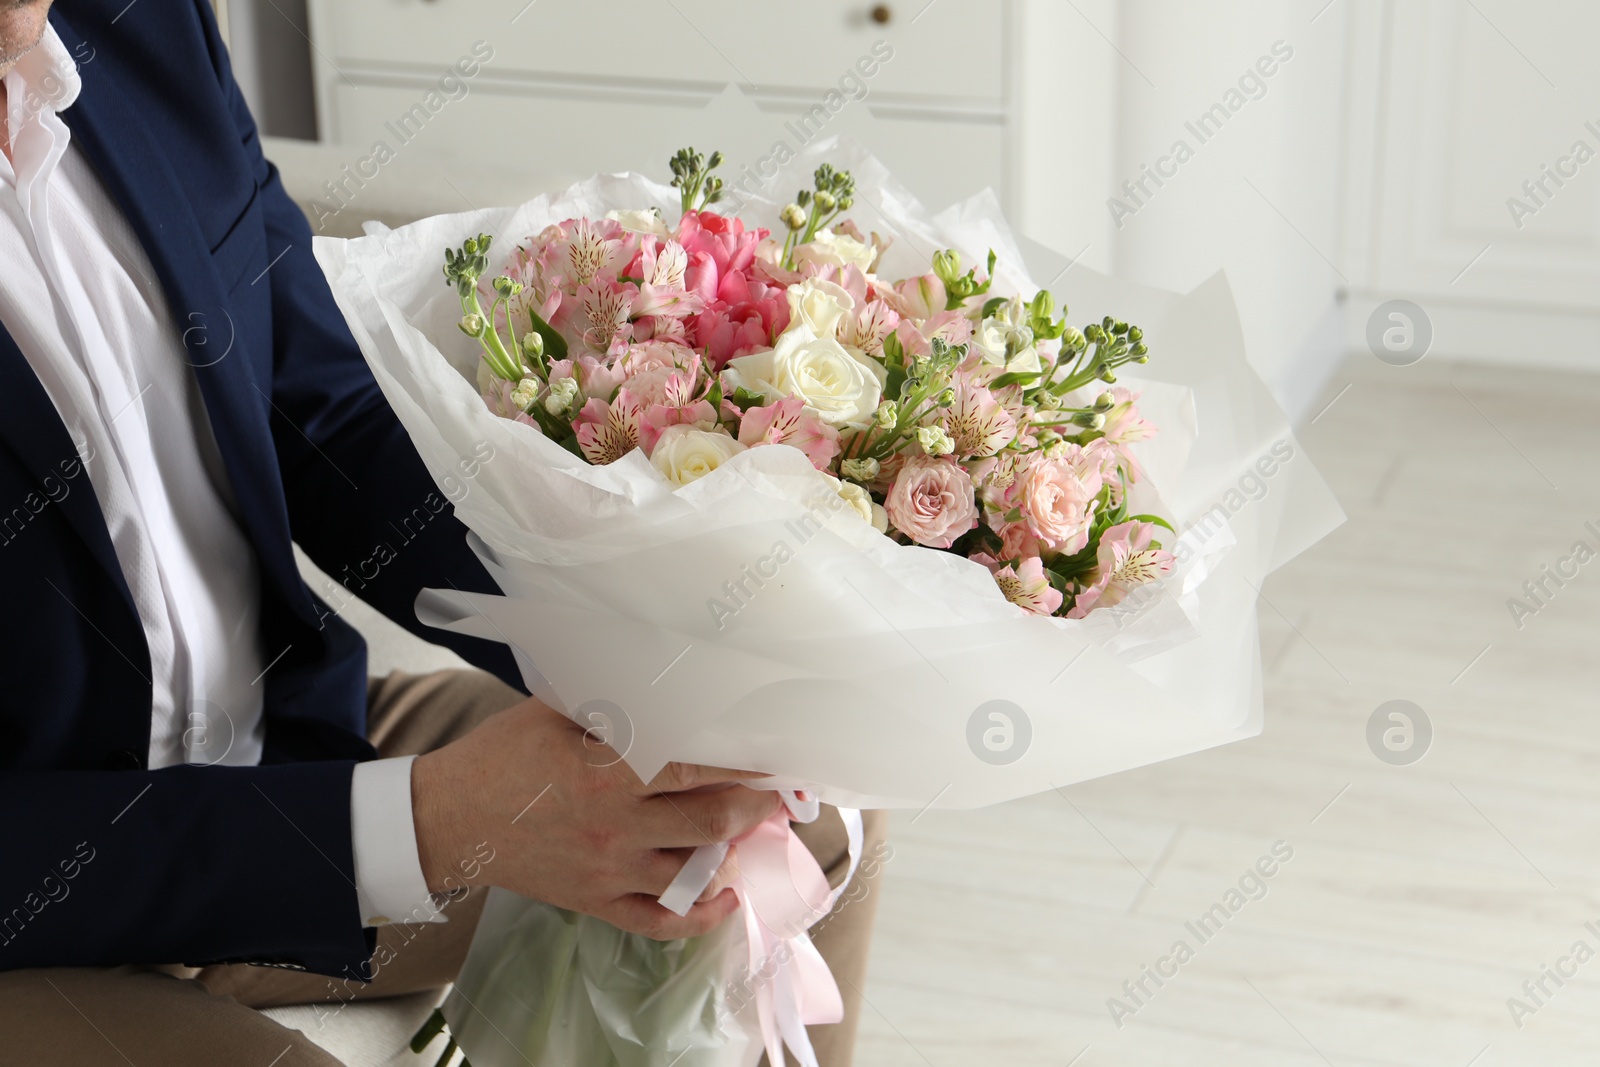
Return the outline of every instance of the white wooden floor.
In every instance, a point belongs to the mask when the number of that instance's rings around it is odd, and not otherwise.
[[[1583,941],[1600,953],[1600,879],[1600,654],[1600,561],[1588,564],[1519,629],[1505,603],[1582,538],[1599,551],[1600,511],[1600,379],[1480,369],[1433,361],[1392,369],[1365,355],[1344,367],[1321,402],[1350,386],[1303,434],[1303,442],[1347,509],[1349,524],[1271,579],[1261,608],[1267,695],[1266,733],[1255,740],[980,812],[897,815],[858,1060],[865,1067],[1107,1067],[1111,1065],[1537,1067],[1600,1063],[1600,961],[1586,961],[1563,987],[1546,977],[1540,1006],[1520,988]],[[1426,757],[1406,768],[1385,764],[1367,747],[1366,722],[1379,704],[1399,697],[1423,707],[1436,732]],[[1187,928],[1280,839],[1295,850],[1266,888],[1204,946]],[[1182,938],[1196,954],[1118,1028],[1106,1003],[1122,989]],[[1506,1001],[1515,995],[1537,1010],[1515,1024]]]

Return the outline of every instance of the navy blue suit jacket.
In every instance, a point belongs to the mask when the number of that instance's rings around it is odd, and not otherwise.
[[[145,768],[151,724],[151,668],[143,632],[86,471],[54,407],[12,339],[0,329],[0,967],[235,961],[279,963],[332,974],[363,974],[373,943],[358,914],[353,875],[349,796],[353,765],[376,755],[364,738],[366,658],[364,641],[300,580],[290,540],[389,617],[419,633],[412,602],[423,586],[494,591],[448,507],[425,523],[405,521],[442,504],[438,491],[372,378],[312,257],[310,229],[268,163],[205,0],[59,0],[50,19],[81,67],[82,93],[62,117],[149,253],[183,338],[169,356],[192,364],[259,570],[266,752],[260,766]],[[478,664],[520,685],[507,649],[429,631]]]

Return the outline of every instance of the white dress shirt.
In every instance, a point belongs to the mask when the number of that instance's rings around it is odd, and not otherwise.
[[[239,524],[233,493],[174,317],[140,243],[85,158],[71,144],[70,131],[58,114],[72,105],[82,87],[74,63],[51,26],[40,43],[4,76],[11,158],[0,152],[0,320],[35,372],[85,463],[149,646],[152,688],[149,768],[180,764],[255,765],[264,750],[263,678],[271,668],[259,635],[259,572],[252,546]],[[352,783],[352,826],[356,882],[361,913],[368,924],[436,917],[419,864],[410,797],[410,758],[358,764]]]

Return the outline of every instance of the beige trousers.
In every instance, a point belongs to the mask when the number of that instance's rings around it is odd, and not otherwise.
[[[291,1004],[326,1004],[330,1014],[351,999],[373,999],[441,988],[453,979],[465,957],[486,894],[478,890],[447,906],[448,923],[400,924],[379,929],[380,955],[390,959],[371,984],[362,985],[300,972],[245,965],[222,965],[199,969],[175,967],[57,968],[0,972],[0,1067],[161,1064],[165,1067],[210,1067],[224,1063],[269,1067],[339,1067],[336,1060],[297,1031],[286,1029],[254,1009]],[[423,675],[394,674],[372,682],[369,691],[369,737],[383,756],[421,754],[463,735],[484,719],[521,699],[519,694],[491,676],[478,671],[449,671]],[[822,1067],[850,1067],[882,863],[869,863],[834,912],[817,925],[815,942],[837,978],[847,1010],[843,1023],[810,1028]],[[828,809],[816,824],[796,828],[834,884],[843,878],[847,856],[842,822]],[[886,820],[877,812],[866,812],[867,856],[882,856]]]

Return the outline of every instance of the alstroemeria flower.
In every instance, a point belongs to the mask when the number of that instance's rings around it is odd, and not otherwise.
[[[839,432],[823,420],[815,411],[808,409],[799,396],[786,396],[775,403],[751,408],[744,412],[739,424],[738,441],[749,447],[764,445],[787,444],[800,449],[818,470],[826,470],[839,449]]]
[[[1134,454],[1130,445],[1153,437],[1157,431],[1154,425],[1139,415],[1136,404],[1140,394],[1120,386],[1113,386],[1110,391],[1115,403],[1105,416],[1106,421],[1102,431],[1105,440],[1116,449],[1130,482],[1137,482],[1144,473]]]
[[[642,444],[643,409],[639,402],[625,389],[620,389],[611,403],[591,398],[574,419],[573,426],[580,449],[587,460],[593,465],[605,465],[616,461]]]
[[[1112,606],[1123,601],[1138,586],[1154,581],[1172,571],[1175,559],[1171,553],[1151,546],[1156,528],[1154,524],[1138,521],[1131,521],[1108,528],[1102,535],[1097,552],[1097,566],[1090,579],[1077,593],[1068,618],[1082,618],[1095,608]]]
[[[1020,565],[1004,564],[983,552],[970,557],[989,569],[1006,599],[1030,612],[1042,615],[1052,615],[1059,610],[1065,600],[1063,594],[1053,587],[1045,573],[1042,559],[1036,556],[1023,560]]]
[[[1000,404],[990,390],[976,382],[972,375],[957,371],[951,380],[955,398],[953,403],[939,412],[938,421],[954,443],[954,455],[964,458],[982,458],[994,455],[1016,438],[1016,420]]]

